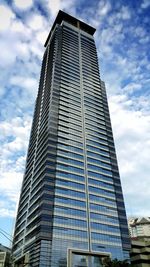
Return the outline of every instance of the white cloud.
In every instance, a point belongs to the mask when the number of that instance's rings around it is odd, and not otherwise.
[[[124,20],[127,20],[131,18],[131,12],[127,6],[122,6],[119,13],[117,14],[118,18],[120,18]]]
[[[148,36],[147,36],[143,38],[140,38],[139,42],[142,44],[145,44],[149,42],[150,41],[150,37]]]
[[[124,87],[123,88],[124,92],[132,94],[130,93],[132,93],[141,89],[142,87],[142,85],[138,83],[134,82],[128,84]]]
[[[24,169],[25,164],[26,156],[20,156],[16,161],[16,171],[19,172],[23,171]],[[26,147],[25,145],[25,151],[26,149],[27,145]]]
[[[53,17],[54,16],[55,16],[58,11],[59,11],[61,3],[61,0],[51,0],[53,1],[48,1],[48,5],[51,13]]]
[[[5,72],[8,71],[8,67],[10,66],[12,72],[12,65],[16,62],[17,58],[21,57],[22,60],[25,52],[26,60],[27,58],[27,54],[29,50],[29,40],[30,40],[32,36],[32,32],[22,23],[18,20],[15,19],[11,24],[11,28],[9,30],[7,29],[1,33],[0,47],[0,51],[3,51],[3,53],[1,53],[0,68],[2,65],[2,68],[7,67],[5,71]],[[26,53],[25,50],[25,45],[26,47]]]
[[[17,8],[22,9],[27,9],[31,8],[33,4],[33,0],[14,0],[14,3]]]
[[[34,54],[32,55],[36,55],[39,59],[41,62],[43,54],[44,50],[44,46],[42,46],[40,42],[38,43],[37,44],[37,40],[35,40],[31,42],[29,48],[29,50]]]
[[[48,36],[48,32],[49,33],[47,29],[47,31],[45,30],[43,31],[41,31],[36,34],[36,37],[39,43],[40,43],[44,46],[45,43]]]
[[[133,28],[133,33],[135,33],[137,37],[144,37],[146,33],[145,29],[143,27],[139,26],[135,28]]]
[[[13,170],[9,171],[5,171],[2,175],[2,176],[0,180],[0,192],[2,199],[5,199],[5,209],[8,209],[14,213],[16,208],[16,204],[18,200],[19,196],[18,192],[19,193],[20,192],[23,175],[23,173],[21,172],[17,172]],[[0,214],[1,217],[3,215],[1,214]]]
[[[4,145],[4,149],[8,150],[11,154],[12,151],[14,153],[18,151],[24,150],[26,147],[24,140],[22,138],[16,137],[15,140]]]
[[[7,172],[4,172],[0,181],[0,190],[2,194],[2,191],[4,196],[4,194],[11,197],[11,200],[15,202],[18,198],[18,194],[17,194],[20,189],[22,178],[22,173],[20,172],[11,171]]]
[[[13,85],[17,85],[17,86],[29,89],[32,91],[32,88],[35,88],[38,83],[36,79],[28,77],[14,76],[13,76],[10,81],[11,84]]]
[[[144,9],[148,8],[150,5],[150,1],[148,0],[143,0],[142,5],[141,3],[141,8]]]
[[[9,68],[7,67],[11,65],[15,62],[16,58],[16,53],[14,45],[12,43],[11,49],[10,47],[10,43],[8,43],[9,37],[6,39],[1,40],[0,45],[0,51],[3,51],[3,53],[1,53],[1,55],[0,66],[5,67]]]
[[[102,30],[100,38],[102,43],[103,42],[105,44],[109,44],[113,43],[113,46],[116,42],[117,43],[123,40],[124,36],[125,35],[121,32],[122,26],[120,25],[114,25],[113,27],[109,27]],[[115,35],[115,39],[114,41],[114,37]]]
[[[4,208],[0,208],[0,216],[3,217],[15,217],[15,210],[12,210],[8,208],[6,208],[6,202]],[[8,206],[10,204],[9,202]]]
[[[1,197],[0,208],[1,211],[0,216],[14,216],[15,214],[16,204],[18,200],[21,184],[25,162],[27,148],[29,135],[29,131],[31,126],[31,117],[15,117],[17,118],[12,118],[12,120],[8,122],[4,121],[0,123],[0,127],[2,135],[1,158],[1,166],[0,189],[0,193]],[[3,200],[5,200],[5,205],[3,205]]]
[[[111,9],[111,5],[109,1],[101,0],[100,1],[98,5],[98,15],[103,16],[105,16],[107,13],[108,15],[108,13]]]
[[[24,140],[25,141],[28,137],[28,132],[30,128],[32,118],[28,116],[24,116],[23,118],[20,117],[12,118],[11,121],[3,121],[0,123],[0,127],[1,131],[5,137],[13,136],[14,137],[18,137]]]
[[[75,10],[77,5],[77,1],[75,0],[50,0],[52,1],[46,0],[48,8],[52,17],[54,18],[57,14],[59,10],[63,10],[68,12],[72,14],[75,14]]]
[[[16,48],[18,56],[20,55],[22,58],[22,59],[25,58],[27,60],[31,59],[30,58],[30,52],[28,44],[25,42],[20,42],[16,43]]]
[[[45,22],[44,17],[40,16],[42,15],[35,14],[29,19],[28,19],[27,23],[29,27],[33,30],[40,30],[42,31],[45,27],[45,25],[44,25],[46,21]]]
[[[15,32],[21,32],[19,33],[24,32],[25,28],[24,24],[19,20],[15,19],[17,20],[14,20],[11,26],[11,30]]]
[[[128,215],[131,215],[131,206],[134,211],[135,215],[144,215],[143,207],[145,207],[145,211],[147,215],[146,207],[148,209],[144,203],[149,203],[149,197],[150,193],[149,184],[149,180],[150,166],[147,164],[150,160],[150,156],[149,152],[150,148],[150,138],[149,134],[150,130],[150,112],[145,114],[144,110],[145,102],[141,98],[141,107],[137,111],[136,108],[137,106],[136,99],[130,99],[125,95],[113,95],[109,100],[111,115],[113,129],[116,143],[117,153],[119,161],[120,171],[123,189],[127,205],[127,209]],[[140,98],[138,101],[140,102]]]
[[[8,6],[4,5],[0,5],[0,31],[4,31],[8,29],[9,29],[9,28],[11,24],[13,19],[15,19],[15,14],[13,12]]]

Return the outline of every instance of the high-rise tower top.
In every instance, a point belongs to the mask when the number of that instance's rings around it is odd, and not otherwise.
[[[60,10],[59,11],[55,20],[52,27],[47,39],[44,46],[46,47],[48,43],[50,37],[56,24],[61,24],[62,21],[65,21],[71,24],[76,27],[80,27],[80,29],[92,35],[95,33],[96,29],[89,25],[66,13]]]

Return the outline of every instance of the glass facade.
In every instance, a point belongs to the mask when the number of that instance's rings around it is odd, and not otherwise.
[[[117,162],[104,82],[100,80],[96,48],[93,36],[93,28],[60,11],[47,41],[42,66],[39,89],[36,103],[30,139],[25,172],[22,187],[15,229],[13,247],[13,255],[17,266],[17,260],[27,253],[29,254],[29,265],[43,267],[73,267],[78,266],[97,267],[102,266],[102,254],[110,255],[114,258],[123,259],[128,258],[130,248],[125,210]],[[73,250],[69,259],[69,249]],[[80,253],[73,253],[78,249]]]

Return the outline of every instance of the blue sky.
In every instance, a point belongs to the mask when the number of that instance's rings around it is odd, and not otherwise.
[[[1,0],[0,5],[0,49],[1,53],[0,62],[0,88],[1,104],[0,130],[2,134],[0,138],[1,146],[1,165],[0,188],[0,244],[9,245],[9,241],[1,234],[1,229],[7,231],[11,236],[15,222],[16,206],[18,200],[22,179],[34,105],[37,92],[39,79],[42,56],[44,51],[43,45],[45,41],[59,8],[94,26],[97,30],[95,36],[100,68],[101,77],[106,83],[113,129],[125,201],[128,216],[150,216],[149,210],[150,196],[150,83],[150,54],[149,50],[150,36],[150,0],[138,0],[134,1],[112,0],[29,0]]]

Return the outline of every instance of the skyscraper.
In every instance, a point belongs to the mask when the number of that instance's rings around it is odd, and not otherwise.
[[[97,267],[101,266],[101,259],[106,256],[122,259],[128,258],[129,245],[128,232],[125,210],[113,138],[104,82],[100,81],[97,55],[93,35],[95,31],[94,28],[63,12],[59,11],[46,42],[43,60],[38,94],[36,102],[24,176],[15,227],[13,247],[13,256],[17,266],[24,261],[28,266],[49,267],[75,267],[80,266]]]

